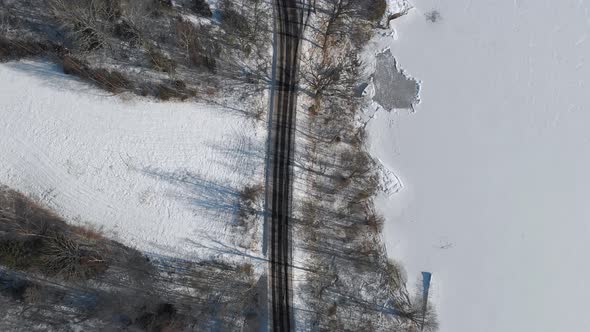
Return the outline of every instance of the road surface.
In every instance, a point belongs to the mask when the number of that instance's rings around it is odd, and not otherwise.
[[[298,56],[302,24],[300,0],[275,0],[275,37],[274,88],[272,102],[272,109],[269,119],[269,136],[267,182],[266,187],[267,210],[265,223],[266,227],[266,242],[268,246],[267,253],[269,260],[269,294],[270,298],[269,323],[269,329],[273,331],[295,331],[292,306],[292,276],[291,272],[292,246],[291,227],[293,167],[293,157],[294,153],[297,91]]]

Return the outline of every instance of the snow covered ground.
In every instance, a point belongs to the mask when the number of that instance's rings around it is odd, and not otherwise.
[[[216,253],[201,247],[213,242],[207,240],[223,241],[226,227],[232,223],[237,206],[239,191],[247,184],[263,184],[265,128],[228,108],[192,103],[159,102],[135,97],[113,96],[61,73],[61,68],[48,63],[24,61],[0,64],[0,182],[37,198],[70,220],[95,226],[116,239],[145,251],[187,257]]]
[[[581,0],[509,0],[503,1],[441,0],[413,0],[414,9],[407,15],[392,22],[398,37],[378,40],[375,50],[389,46],[399,65],[410,75],[422,81],[420,101],[415,113],[400,111],[391,113],[379,112],[369,126],[373,153],[400,177],[405,186],[397,195],[379,198],[378,206],[389,217],[384,229],[389,252],[393,258],[401,257],[411,280],[418,278],[420,271],[433,271],[433,301],[437,303],[442,332],[519,332],[590,331],[590,316],[585,313],[585,305],[590,295],[590,284],[586,280],[590,267],[585,261],[590,250],[590,205],[587,200],[590,183],[590,102],[587,97],[590,64],[585,65],[590,53],[590,2]]]

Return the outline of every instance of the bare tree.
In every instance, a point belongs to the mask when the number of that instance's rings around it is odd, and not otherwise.
[[[333,41],[334,37],[339,34],[344,32],[345,25],[355,12],[356,8],[354,0],[325,0],[326,5],[324,18],[320,23],[320,27],[321,31],[320,36],[321,48],[324,52],[324,56],[326,56],[327,49]]]
[[[102,0],[50,0],[49,5],[51,12],[58,20],[72,35],[81,48],[88,51],[101,48],[107,46],[109,30],[112,25],[110,22],[114,20],[118,14],[117,8],[108,1]]]

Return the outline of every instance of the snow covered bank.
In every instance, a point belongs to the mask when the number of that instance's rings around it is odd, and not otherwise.
[[[590,267],[583,262],[590,247],[590,206],[587,202],[587,189],[590,184],[590,115],[587,111],[590,105],[586,95],[590,66],[586,65],[590,51],[587,36],[590,30],[590,3],[576,0],[455,1],[415,0],[409,14],[392,22],[398,38],[387,37],[377,41],[376,49],[389,47],[403,69],[422,81],[421,102],[414,113],[400,111],[389,114],[380,111],[369,126],[373,154],[396,172],[404,184],[404,189],[390,198],[380,197],[378,204],[388,217],[384,232],[391,257],[401,257],[411,280],[419,277],[419,271],[433,271],[432,297],[437,304],[442,332],[501,331],[590,331],[590,317],[584,314],[584,305],[590,293],[590,287],[583,276],[590,272]]]
[[[233,221],[240,191],[245,185],[263,182],[265,129],[230,109],[194,103],[161,103],[146,99],[112,96],[62,74],[59,67],[41,62],[0,63],[0,182],[25,193],[35,196],[70,220],[102,227],[107,235],[143,250],[189,257],[202,251],[208,239],[223,240],[226,228]]]

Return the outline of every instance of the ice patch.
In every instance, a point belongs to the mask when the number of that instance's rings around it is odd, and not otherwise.
[[[389,111],[396,109],[413,109],[415,105],[419,103],[420,83],[413,78],[408,76],[398,67],[396,59],[392,55],[390,50],[386,49],[383,53],[378,54],[376,57],[375,71],[373,75],[374,95],[373,99],[384,108]]]

